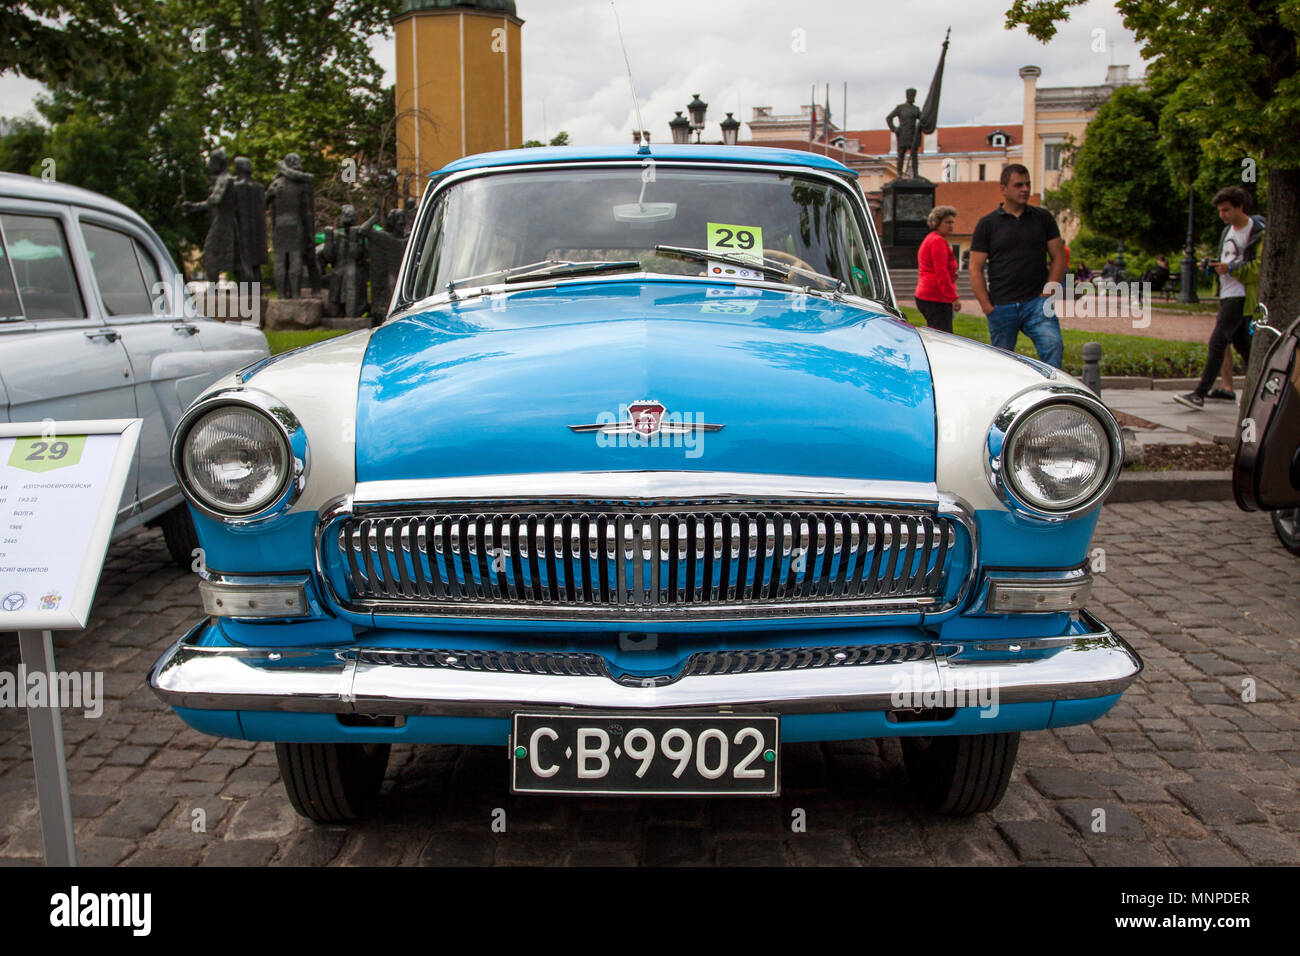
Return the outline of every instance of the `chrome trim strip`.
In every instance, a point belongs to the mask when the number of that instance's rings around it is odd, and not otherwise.
[[[1001,409],[990,427],[986,441],[985,474],[996,495],[1015,513],[1046,521],[1059,522],[1086,514],[1099,507],[1119,476],[1123,461],[1122,440],[1118,424],[1109,409],[1089,391],[1069,384],[1034,387],[1014,397]],[[1093,495],[1070,509],[1050,511],[1033,506],[1024,501],[1014,488],[1014,482],[1004,473],[1002,458],[1008,439],[1029,414],[1045,405],[1058,403],[1082,406],[1097,418],[1107,435],[1110,452],[1107,473]]]
[[[648,471],[583,471],[359,482],[352,497],[355,511],[378,506],[429,503],[491,504],[562,502],[642,502],[659,504],[754,503],[793,504],[830,503],[934,508],[942,499],[934,483],[891,481],[869,481],[822,477],[729,472]]]
[[[171,445],[171,463],[181,491],[189,502],[203,514],[231,525],[252,525],[276,516],[287,510],[297,501],[305,487],[310,464],[310,458],[305,431],[297,417],[277,398],[261,390],[239,386],[220,389],[201,398],[186,411],[174,432]],[[287,450],[288,467],[276,496],[269,504],[252,513],[239,514],[217,511],[205,503],[190,487],[183,468],[184,443],[192,426],[205,414],[217,408],[229,405],[242,405],[260,412],[279,432]]]
[[[314,713],[504,717],[524,707],[658,711],[756,710],[786,714],[898,709],[898,690],[939,688],[942,692],[989,693],[998,704],[1096,698],[1121,693],[1143,669],[1141,659],[1128,643],[1085,611],[1080,616],[1090,633],[1053,637],[957,642],[919,641],[917,655],[866,655],[842,667],[825,661],[843,648],[806,649],[808,666],[721,674],[711,652],[689,658],[678,676],[662,683],[650,679],[625,683],[581,665],[521,670],[473,670],[436,658],[453,652],[363,648],[248,648],[202,647],[196,643],[205,621],[167,650],[148,673],[149,685],[167,705],[190,708]],[[773,651],[748,652],[772,660]]]

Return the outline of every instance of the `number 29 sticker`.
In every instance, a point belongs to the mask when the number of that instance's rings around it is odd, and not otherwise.
[[[20,437],[16,439],[8,462],[9,466],[33,472],[44,472],[77,464],[80,460],[85,447],[87,435],[54,438],[34,437]]]
[[[763,253],[762,228],[757,227],[709,222],[707,226],[707,252],[714,254],[739,258],[758,266],[762,265]]]

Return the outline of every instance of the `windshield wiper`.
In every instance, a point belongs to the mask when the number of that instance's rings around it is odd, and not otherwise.
[[[640,268],[640,263],[636,261],[607,261],[601,260],[582,262],[553,259],[546,259],[535,262],[459,278],[448,282],[446,288],[450,296],[454,299],[458,288],[472,283],[482,285],[489,280],[499,279],[504,282],[523,281],[527,279],[564,274],[586,272],[596,272],[628,268]]]
[[[520,268],[530,270],[523,272],[512,270],[503,281],[507,283],[539,278],[563,276],[641,268],[641,263],[636,260],[595,260],[580,262],[567,262],[553,261],[542,265],[538,268],[526,266]]]
[[[713,253],[703,249],[665,245],[656,245],[656,251],[679,255],[683,257],[705,261],[717,261],[749,269],[759,269],[767,273],[774,273],[779,276],[781,281],[788,283],[793,274],[812,277],[825,282],[835,287],[837,292],[847,288],[843,280],[827,275],[764,257],[760,265],[756,265],[752,260],[743,256]]]

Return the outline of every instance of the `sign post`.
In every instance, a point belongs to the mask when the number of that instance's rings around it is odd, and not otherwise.
[[[71,683],[58,678],[53,659],[52,629],[84,629],[139,437],[141,419],[0,424],[0,630],[18,630],[24,684],[35,682],[36,693],[26,686],[14,687],[27,706],[46,864],[73,866],[76,860],[60,708],[60,695]]]

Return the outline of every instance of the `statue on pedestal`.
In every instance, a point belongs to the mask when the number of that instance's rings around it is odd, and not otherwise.
[[[392,209],[387,216],[385,229],[371,232],[367,239],[369,246],[369,268],[371,283],[371,326],[378,325],[387,314],[397,275],[406,245],[404,212],[399,209]]]
[[[301,158],[295,153],[289,153],[277,166],[277,173],[266,192],[266,202],[271,211],[275,260],[274,270],[277,289],[280,298],[285,299],[299,297],[303,268],[315,255],[314,176],[301,170]]]
[[[950,32],[950,27],[942,46],[941,55],[924,104],[918,108],[915,104],[916,88],[906,89],[906,101],[897,105],[886,118],[886,124],[895,135],[897,142],[897,169],[899,178],[905,178],[904,164],[905,158],[910,151],[910,179],[919,179],[918,164],[918,154],[923,144],[923,135],[934,133],[937,128],[937,118],[943,72]]]
[[[341,210],[341,226],[327,232],[325,249],[321,257],[322,261],[332,266],[329,281],[327,309],[331,317],[360,317],[367,307],[367,237],[378,217],[378,210],[360,226],[355,225],[356,211],[352,205],[346,203]]]
[[[261,277],[261,266],[267,262],[266,203],[264,187],[251,178],[252,164],[248,157],[239,156],[234,159],[235,176],[231,186],[235,199],[235,215],[239,262],[237,277],[240,282],[259,282]]]
[[[187,214],[209,209],[211,217],[210,227],[204,242],[202,258],[205,277],[209,282],[216,282],[223,271],[236,276],[240,270],[236,218],[236,201],[232,178],[228,170],[228,161],[224,149],[219,148],[212,151],[208,163],[211,176],[211,187],[208,197],[204,201],[182,203],[182,210]]]

